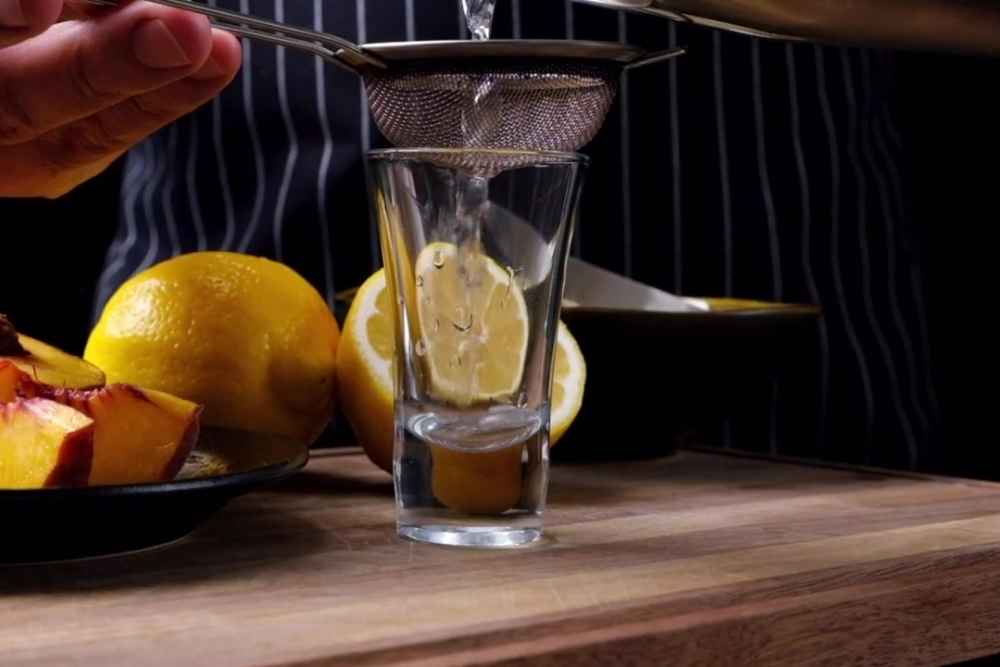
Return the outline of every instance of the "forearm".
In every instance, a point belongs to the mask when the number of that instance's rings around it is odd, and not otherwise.
[[[653,12],[681,20],[757,34],[853,45],[940,51],[1000,56],[1000,3],[993,0],[971,0],[960,2],[956,0],[758,0],[739,2],[731,0],[577,0],[603,6]]]

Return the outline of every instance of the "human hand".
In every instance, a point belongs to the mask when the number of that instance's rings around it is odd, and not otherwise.
[[[129,148],[157,130],[214,98],[234,77],[241,62],[241,46],[234,36],[212,28],[204,16],[144,2],[137,2],[86,16],[59,0],[0,0],[0,197],[58,197],[102,171]]]

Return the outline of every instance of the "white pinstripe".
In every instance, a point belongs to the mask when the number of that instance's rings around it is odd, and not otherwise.
[[[198,195],[196,166],[199,140],[199,123],[197,115],[191,115],[191,128],[186,169],[186,178],[188,202],[192,221],[197,237],[197,250],[202,251],[207,250],[207,238]]]
[[[565,37],[568,41],[575,39],[575,19],[573,5],[573,0],[564,0]],[[572,252],[577,257],[581,257],[583,249],[583,234],[579,214],[575,226],[574,224],[572,242],[573,248]]]
[[[334,306],[335,292],[331,238],[331,230],[333,223],[329,215],[327,203],[327,186],[329,179],[329,171],[333,150],[333,143],[327,106],[325,77],[326,71],[324,61],[317,56],[314,61],[315,69],[317,102],[319,119],[323,137],[323,150],[318,175],[317,187],[318,217],[322,248],[325,296],[330,307]],[[314,0],[314,28],[318,31],[324,31],[323,0]],[[408,9],[412,9],[412,0],[410,0]],[[412,16],[408,15],[408,23]]]
[[[924,299],[920,287],[923,283],[920,274],[920,267],[915,263],[911,263],[908,277],[917,312],[921,358],[926,374],[924,385],[924,391],[933,416],[937,423],[942,422],[942,415],[931,371],[933,369],[930,344],[929,326],[924,305]],[[899,220],[907,220],[906,208],[902,193],[902,180],[897,163],[897,159],[893,157],[891,148],[882,131],[883,125],[887,132],[893,124],[888,103],[884,98],[880,111],[880,118],[876,119],[875,128],[876,144],[888,168],[889,180]]]
[[[633,275],[632,258],[632,206],[630,188],[630,140],[629,75],[626,71],[622,76],[620,87],[621,113],[620,135],[621,139],[621,178],[623,213],[623,240],[624,274],[629,277]],[[627,17],[625,11],[618,11],[618,38],[621,43],[627,43]]]
[[[138,222],[134,211],[139,204],[139,197],[144,191],[145,185],[154,173],[155,167],[150,141],[146,140],[138,150],[133,150],[133,154],[142,166],[135,169],[134,180],[129,184],[129,188],[123,208],[127,231],[125,240],[117,247],[116,258],[106,269],[102,282],[108,281],[117,276],[119,271],[125,266],[129,254],[139,240]],[[110,296],[111,287],[105,283],[102,302]]]
[[[222,193],[226,223],[226,230],[221,245],[221,250],[230,250],[235,240],[236,228],[234,206],[222,136],[221,101],[218,95],[212,102],[213,134],[213,141],[217,159],[218,173]],[[217,6],[217,0],[208,0],[208,4],[213,7]]]
[[[157,152],[151,148],[151,160],[156,161],[155,169],[152,177],[144,184],[142,196],[143,210],[149,232],[149,242],[146,253],[135,272],[140,272],[151,266],[157,259],[159,252],[159,244],[160,236],[153,204],[153,200],[158,188],[163,182],[166,176],[167,164],[165,159],[155,160]],[[147,141],[153,147],[162,140],[155,136]]]
[[[244,114],[249,132],[253,151],[256,182],[255,187],[254,202],[249,220],[239,246],[239,252],[247,252],[259,227],[267,185],[266,178],[265,162],[260,138],[256,121],[256,116],[252,98],[253,88],[252,44],[250,40],[243,40],[242,95]],[[249,0],[241,0],[241,11],[249,14]]]
[[[774,300],[780,302],[783,298],[783,285],[779,239],[777,229],[777,220],[767,160],[763,99],[763,89],[760,59],[760,41],[754,38],[751,42],[751,57],[754,113],[755,121],[758,168],[767,222],[770,246]],[[769,431],[770,450],[777,453],[777,417],[779,390],[777,381],[772,379]]]
[[[414,41],[416,38],[415,13],[414,8],[414,0],[405,0],[405,13],[406,35],[407,41]]]
[[[719,178],[722,183],[722,244],[724,292],[726,296],[733,296],[733,212],[732,191],[729,181],[729,147],[726,134],[726,121],[725,90],[722,85],[722,34],[716,30],[712,35],[712,68],[715,84],[715,123],[719,139]]]
[[[713,31],[713,80],[716,109],[716,121],[719,161],[720,181],[722,200],[723,262],[724,296],[733,296],[734,253],[732,227],[732,203],[729,167],[728,139],[725,115],[725,102],[723,82],[722,35],[721,31]],[[675,273],[676,291],[682,294],[682,227],[675,218]],[[729,449],[733,444],[733,425],[731,417],[726,417],[722,424],[723,445]],[[672,106],[676,106],[676,94],[672,92]],[[676,30],[671,22],[671,38]],[[679,141],[679,134],[672,139],[675,143]],[[671,62],[672,67],[676,67],[676,62]],[[679,170],[675,166],[675,174]]]
[[[758,166],[769,236],[773,283],[773,296],[776,301],[783,300],[783,286],[779,240],[777,228],[777,219],[767,161],[761,68],[760,61],[760,42],[757,38],[751,40],[751,58]]]
[[[361,123],[360,128],[360,149],[363,168],[367,172],[367,161],[366,154],[371,148],[371,121],[366,89],[363,81],[359,82],[360,114]],[[374,216],[369,216],[369,247],[371,268],[374,272],[381,264],[380,258],[379,235]],[[367,40],[367,20],[365,0],[356,0],[357,41],[363,45]]]
[[[844,84],[849,112],[848,129],[849,136],[847,150],[850,163],[854,172],[858,191],[858,223],[863,294],[865,307],[879,350],[886,364],[890,380],[892,404],[899,418],[907,445],[910,466],[915,465],[917,457],[916,443],[908,415],[903,405],[899,379],[896,372],[895,361],[877,317],[874,305],[871,280],[870,251],[867,242],[867,184],[858,151],[858,111],[850,60],[845,49],[841,54],[844,72]]]
[[[96,322],[106,301],[110,297],[111,287],[109,283],[125,263],[127,256],[137,240],[137,231],[134,213],[134,207],[139,191],[138,184],[147,177],[149,162],[146,158],[147,147],[143,145],[129,153],[122,189],[126,194],[123,210],[127,229],[125,240],[112,244],[107,254],[106,263],[98,282],[100,290],[95,301],[92,322]]]
[[[734,267],[734,251],[732,227],[732,200],[729,167],[728,140],[726,127],[721,35],[716,30],[713,34],[713,72],[716,107],[716,121],[718,140],[720,178],[722,193],[723,256],[724,262],[724,296],[733,297]]]
[[[869,59],[867,51],[861,51],[861,61],[864,98],[861,127],[862,137],[862,152],[876,181],[881,208],[885,222],[887,256],[886,265],[888,275],[887,286],[891,315],[896,331],[903,345],[904,354],[909,371],[909,395],[915,415],[926,438],[928,433],[929,423],[918,395],[916,358],[913,344],[904,322],[896,285],[897,260],[896,253],[896,225],[889,194],[889,186],[886,175],[880,169],[872,147],[873,130],[871,120],[871,99],[873,94]]]
[[[812,206],[811,187],[801,135],[801,126],[796,65],[795,60],[795,47],[791,44],[786,44],[786,62],[788,74],[792,140],[801,193],[803,229],[801,259],[806,285],[813,303],[822,304],[812,265]],[[829,403],[830,383],[830,357],[829,334],[826,322],[821,318],[818,323],[818,328],[820,347],[820,392],[818,418],[817,441],[821,446],[825,444],[827,415]]]
[[[176,184],[178,169],[176,169],[179,134],[177,124],[173,123],[168,129],[167,152],[168,176],[166,184],[163,190],[162,205],[163,214],[167,224],[167,231],[171,246],[171,253],[174,257],[182,252],[181,242],[174,211],[173,200]]]
[[[680,124],[678,85],[678,73],[676,59],[672,59],[668,65],[669,105],[671,142],[672,182],[672,225],[674,254],[673,271],[674,292],[681,294],[683,290],[683,273],[682,266],[683,238],[682,233],[683,225]],[[677,45],[677,25],[671,20],[668,30],[668,40],[671,48]]]
[[[921,269],[918,263],[912,263],[910,269],[910,285],[917,311],[918,321],[922,343],[921,348],[921,356],[927,373],[925,388],[935,421],[939,424],[944,420],[934,381],[928,320],[922,290],[924,283]]]
[[[299,153],[298,139],[288,99],[287,81],[286,52],[285,47],[277,47],[276,59],[277,73],[277,84],[279,105],[289,141],[289,148],[286,158],[284,171],[277,198],[272,228],[272,233],[276,260],[282,261],[284,255],[282,229],[287,201],[292,178]],[[279,22],[284,22],[284,0],[275,0],[275,19]]]
[[[858,364],[866,410],[866,430],[864,448],[866,452],[871,448],[874,425],[874,395],[867,361],[848,308],[841,269],[840,252],[841,164],[838,137],[827,89],[827,79],[823,49],[816,45],[815,52],[817,91],[829,145],[831,171],[831,218],[830,237],[831,267],[838,305],[848,339]]]

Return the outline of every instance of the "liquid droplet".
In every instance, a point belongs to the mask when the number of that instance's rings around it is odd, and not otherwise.
[[[473,316],[471,312],[467,313],[460,307],[456,309],[456,320],[452,322],[455,329],[461,333],[467,333],[472,329],[473,323]]]
[[[423,287],[424,285],[424,280],[423,276],[418,276],[416,279],[416,284],[418,288]]]
[[[424,356],[427,351],[427,347],[424,341],[422,339],[417,341],[415,348],[416,354],[419,356]]]
[[[439,318],[435,318],[432,330],[435,334],[439,332],[440,326],[440,320]]]
[[[505,308],[509,299],[518,275],[522,272],[522,269],[517,269],[507,265],[506,269],[508,276],[508,283],[503,297],[500,303],[501,308]]]
[[[437,269],[442,269],[445,264],[445,260],[443,254],[440,250],[436,250],[433,256],[433,266]]]

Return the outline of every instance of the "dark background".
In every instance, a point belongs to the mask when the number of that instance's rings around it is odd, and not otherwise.
[[[932,349],[936,383],[945,415],[945,431],[936,446],[929,468],[941,472],[1000,479],[1000,444],[995,430],[996,414],[996,327],[994,313],[995,228],[1000,219],[1000,101],[995,91],[1000,83],[1000,61],[930,54],[901,54],[897,60],[896,109],[902,109],[900,120],[909,152],[909,169],[918,184],[911,204],[921,248],[926,258]],[[0,200],[0,285],[0,311],[9,314],[22,331],[76,352],[82,351],[91,319],[92,294],[117,218],[119,164],[107,173],[57,201]]]

